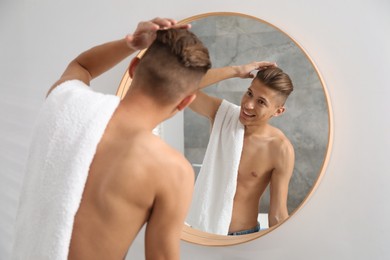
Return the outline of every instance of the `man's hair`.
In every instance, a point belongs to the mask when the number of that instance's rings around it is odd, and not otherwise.
[[[256,79],[260,80],[263,84],[272,89],[276,91],[283,97],[285,101],[290,94],[293,90],[294,88],[291,80],[288,74],[286,74],[283,70],[278,67],[272,67],[260,70],[259,70],[256,76]]]
[[[211,66],[208,50],[198,38],[195,34],[185,29],[171,29],[167,30],[159,30],[155,40],[142,57],[135,71],[135,79],[139,80],[142,91],[156,100],[160,104],[165,105],[175,101],[182,96],[196,91],[200,80]]]

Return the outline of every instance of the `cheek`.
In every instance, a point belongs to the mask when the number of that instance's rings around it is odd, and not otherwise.
[[[270,118],[268,117],[272,116],[272,114],[271,110],[268,109],[264,107],[257,107],[256,110],[257,115],[262,118]]]
[[[246,101],[246,95],[244,95],[241,99],[241,105],[243,105]]]

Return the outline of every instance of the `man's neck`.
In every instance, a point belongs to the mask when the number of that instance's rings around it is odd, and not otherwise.
[[[257,125],[245,126],[245,137],[255,136],[263,136],[268,134],[269,130],[269,124],[267,123],[263,123],[265,124]]]
[[[151,131],[162,122],[167,119],[172,115],[172,109],[158,105],[157,103],[148,97],[141,95],[129,93],[121,102],[118,108],[118,112],[123,119],[132,127]]]

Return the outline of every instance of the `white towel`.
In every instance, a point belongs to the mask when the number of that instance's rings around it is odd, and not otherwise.
[[[19,202],[19,209],[16,224],[16,232],[13,253],[13,259],[26,260],[30,259],[37,260],[63,260],[67,259],[75,215],[78,210],[92,160],[96,151],[97,146],[104,132],[107,125],[119,103],[119,98],[113,95],[106,95],[95,92],[79,80],[72,80],[63,83],[51,92],[43,105],[35,128],[30,149],[21,196]]]
[[[227,235],[232,216],[233,204],[237,182],[238,169],[242,152],[244,133],[244,127],[239,120],[240,107],[223,100],[217,112],[210,137],[202,167],[196,181],[193,195],[193,199],[186,222],[194,228],[211,233],[223,235]]]

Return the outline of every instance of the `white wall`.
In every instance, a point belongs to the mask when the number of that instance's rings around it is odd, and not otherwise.
[[[310,54],[322,73],[330,94],[334,112],[334,141],[329,165],[320,185],[308,203],[287,222],[266,236],[245,244],[229,247],[202,247],[182,242],[182,259],[390,259],[390,221],[390,191],[387,187],[390,182],[390,169],[389,165],[390,129],[389,111],[390,81],[388,75],[390,67],[390,2],[386,0],[372,0],[348,1],[276,0],[238,1],[234,0],[194,1],[169,0],[165,1],[144,0],[135,5],[135,1],[115,0],[55,1],[1,0],[0,5],[0,223],[0,259],[8,259],[13,237],[12,228],[25,158],[33,121],[47,89],[61,73],[68,62],[80,52],[95,44],[120,37],[133,30],[137,21],[158,16],[172,17],[179,20],[200,13],[219,11],[241,12],[261,18],[274,24],[295,38]],[[96,89],[113,94],[127,63],[123,63],[115,70],[96,81]],[[142,259],[143,250],[142,241],[136,240],[130,253],[136,259]]]

